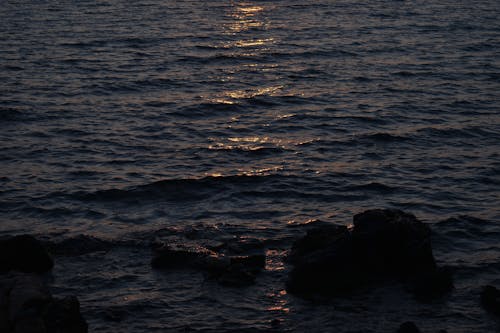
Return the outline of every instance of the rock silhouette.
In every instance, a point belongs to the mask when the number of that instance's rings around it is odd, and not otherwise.
[[[432,251],[430,236],[430,228],[412,215],[399,210],[389,209],[374,209],[354,216],[352,228],[334,225],[325,225],[309,230],[305,236],[294,243],[288,259],[293,266],[287,282],[288,292],[305,295],[317,293],[334,296],[348,293],[362,285],[373,282],[390,279],[403,279],[411,282],[411,290],[419,297],[425,298],[442,294],[452,288],[451,275],[437,267]]]
[[[484,308],[488,311],[494,314],[499,315],[500,315],[500,289],[499,291],[496,287],[489,285],[485,286],[484,286],[481,292],[481,302]]]
[[[84,333],[88,332],[88,327],[80,312],[78,299],[74,296],[61,299],[53,298],[41,275],[52,269],[54,263],[48,252],[38,240],[29,235],[20,235],[0,240],[0,332],[5,333]]]
[[[211,278],[215,278],[219,283],[229,286],[245,286],[253,284],[258,274],[265,266],[265,255],[261,247],[262,245],[259,241],[246,239],[242,240],[238,239],[226,242],[220,242],[203,239],[192,240],[181,237],[171,237],[161,240],[156,240],[153,244],[153,257],[151,263],[153,268],[160,269],[168,269],[189,268],[206,272]]]
[[[62,299],[53,298],[44,284],[40,276],[16,272],[2,275],[0,277],[0,332],[11,333],[23,332],[38,333],[59,333],[63,332],[80,333],[84,333],[88,332],[87,324],[81,315],[79,309],[79,303],[76,297],[69,297]]]
[[[51,270],[54,264],[52,259],[41,243],[33,237],[29,235],[20,235],[5,239],[0,241],[0,273],[5,273],[11,271],[17,271],[27,273],[43,273]]]

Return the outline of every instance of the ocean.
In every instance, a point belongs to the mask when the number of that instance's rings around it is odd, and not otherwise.
[[[468,0],[364,1],[360,0],[192,1],[185,0],[31,1],[2,1],[0,8],[0,235],[30,234],[68,247],[56,255],[51,287],[54,295],[77,295],[91,332],[332,332],[394,332],[402,322],[412,320],[427,333],[444,329],[454,333],[494,332],[500,329],[499,321],[479,307],[479,288],[486,284],[500,285],[500,2],[492,0]],[[453,269],[455,289],[442,299],[422,304],[397,284],[359,291],[350,297],[316,303],[286,293],[284,285],[289,268],[285,259],[293,240],[304,233],[304,224],[319,221],[350,225],[353,215],[371,208],[397,208],[414,214],[432,228],[434,253],[440,265]],[[151,242],[164,232],[181,237],[259,241],[266,250],[266,268],[251,286],[240,288],[222,286],[196,270],[159,271],[151,268]],[[70,251],[81,240],[91,240],[98,247]]]

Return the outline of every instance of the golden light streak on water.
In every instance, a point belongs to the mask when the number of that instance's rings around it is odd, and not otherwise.
[[[290,308],[288,306],[288,302],[286,298],[287,293],[284,289],[277,292],[271,293],[268,294],[268,298],[269,297],[273,300],[275,304],[267,308],[268,311],[277,312],[284,313],[282,314],[287,314],[290,312]]]
[[[258,28],[264,26],[264,22],[254,17],[264,11],[265,8],[262,6],[253,5],[248,3],[235,4],[233,1],[233,8],[228,15],[232,20],[226,27],[228,34],[234,34],[239,33],[254,28]]]

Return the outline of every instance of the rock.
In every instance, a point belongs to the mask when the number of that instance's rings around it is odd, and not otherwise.
[[[9,275],[0,275],[0,332],[10,332],[9,311],[9,294],[12,287],[12,282],[7,276]]]
[[[69,296],[62,299],[53,299],[46,309],[44,317],[44,321],[47,332],[60,332],[83,333],[88,332],[88,326],[80,312],[80,305],[78,299],[73,296]]]
[[[421,333],[421,332],[417,326],[412,322],[406,322],[402,324],[401,324],[399,328],[396,333]]]
[[[223,271],[218,271],[214,278],[221,284],[227,286],[237,287],[241,287],[251,285],[255,282],[258,272],[248,269],[242,265],[232,265],[227,267]]]
[[[415,215],[392,209],[374,209],[355,215],[353,221],[352,236],[357,256],[364,266],[369,266],[373,270],[378,270],[382,272],[395,272],[404,274],[435,269],[436,265],[432,252],[430,237],[430,227],[416,219]]]
[[[87,324],[80,314],[78,301],[75,296],[61,300],[54,299],[43,282],[40,276],[31,274],[17,273],[9,273],[0,277],[0,332],[5,333],[64,333],[68,332],[75,333],[87,333]]]
[[[265,267],[265,255],[255,254],[257,255],[239,256],[229,257],[229,265],[223,267],[215,271],[211,271],[211,273],[217,280],[221,284],[229,286],[246,286],[254,283],[258,273]]]
[[[254,255],[238,256],[234,256],[230,257],[230,265],[234,266],[238,265],[242,265],[246,267],[248,269],[257,271],[262,269],[265,267],[266,259],[265,255],[263,254],[252,254]]]
[[[437,268],[417,272],[414,276],[409,278],[409,289],[419,300],[430,300],[440,296],[452,290],[453,288],[453,283],[451,271],[446,268]]]
[[[362,285],[380,280],[409,279],[413,281],[413,289],[417,295],[436,295],[449,290],[451,285],[451,275],[444,271],[437,269],[430,242],[430,228],[418,220],[413,215],[397,210],[389,209],[385,210],[377,209],[355,215],[352,229],[334,225],[323,226],[309,230],[305,236],[294,243],[289,256],[289,262],[294,265],[287,282],[287,290],[292,293],[305,295],[313,293],[319,293],[330,296],[348,293]]]
[[[287,283],[287,289],[290,293],[301,294],[317,293],[328,294],[341,294],[351,289],[356,286],[361,278],[361,271],[355,260],[351,235],[347,229],[342,229],[322,228],[309,231],[305,237],[294,244],[292,248],[290,259],[294,266],[290,273]]]
[[[9,311],[9,322],[23,322],[23,324],[32,319],[38,323],[37,317],[41,316],[43,309],[51,300],[50,294],[39,276],[34,275],[22,274],[15,274],[11,283],[9,295],[9,301],[8,305]]]
[[[196,240],[174,237],[169,237],[168,239],[160,240],[156,240],[153,245],[153,249],[154,255],[151,263],[154,269],[166,269],[189,268],[203,271],[220,283],[224,285],[233,286],[245,286],[254,283],[257,275],[265,266],[265,255],[256,251],[256,244],[260,245],[260,242],[248,241],[246,240],[240,244],[227,244],[221,245],[214,241],[208,242],[204,239]]]
[[[481,292],[481,302],[483,307],[488,311],[496,315],[500,315],[500,289],[499,291],[496,287],[489,285],[485,285],[487,286],[484,286]]]
[[[44,326],[44,324],[43,319],[39,316],[32,316],[34,317],[26,318],[26,320],[20,320],[16,322],[14,327],[13,332],[18,333],[45,333],[47,332]]]
[[[348,227],[331,224],[327,224],[319,228],[309,230],[304,237],[298,240],[293,244],[288,260],[293,263],[300,262],[304,257],[308,256],[312,253],[319,251],[322,251],[335,241],[339,237],[347,236]]]
[[[26,273],[43,273],[52,269],[53,265],[53,260],[40,242],[33,237],[28,235],[18,235],[4,240],[0,240],[0,274],[12,271],[18,271]]]
[[[243,255],[250,254],[261,253],[264,246],[263,241],[259,239],[255,238],[247,237],[238,237],[230,241],[225,244],[225,247],[220,249],[225,253],[231,255]]]
[[[182,268],[210,269],[214,266],[218,266],[220,259],[217,253],[193,242],[187,240],[168,243],[158,243],[154,244],[154,256],[151,263],[153,268],[161,269]],[[220,264],[224,264],[221,261]]]

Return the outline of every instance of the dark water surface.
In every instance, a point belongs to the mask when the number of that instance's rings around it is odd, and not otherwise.
[[[393,332],[402,321],[413,320],[430,332],[444,328],[451,332],[494,332],[500,325],[478,306],[478,288],[485,283],[500,284],[500,2],[494,0],[472,1],[358,1],[354,0],[282,1],[108,1],[2,1],[0,8],[0,226],[1,234],[32,233],[62,240],[83,234],[94,236],[111,244],[106,251],[56,257],[53,286],[55,294],[77,294],[92,332],[238,331]],[[288,225],[314,219],[348,224],[354,214],[374,206],[405,209],[433,226],[435,251],[440,263],[455,269],[455,291],[444,299],[428,304],[418,303],[399,286],[385,287],[323,304],[313,304],[286,294],[283,283],[287,269],[281,262],[291,243],[303,230]],[[151,271],[149,242],[162,227],[181,234],[194,231],[206,238],[216,237],[257,238],[267,244],[268,266],[254,286],[242,289],[222,287],[198,272],[184,271],[168,273]]]

